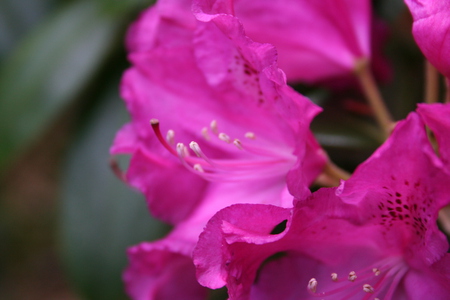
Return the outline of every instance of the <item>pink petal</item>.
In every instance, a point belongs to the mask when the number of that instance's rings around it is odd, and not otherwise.
[[[421,0],[405,0],[412,14],[414,20],[413,29],[413,35],[419,47],[427,59],[446,77],[450,77],[450,3],[445,0],[431,0],[427,1]]]

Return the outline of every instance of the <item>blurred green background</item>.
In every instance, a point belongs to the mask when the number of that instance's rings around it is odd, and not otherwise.
[[[126,264],[125,247],[146,240],[162,237],[168,228],[150,217],[142,196],[119,181],[110,170],[108,150],[115,133],[129,118],[117,91],[121,74],[128,65],[123,44],[126,28],[142,9],[150,5],[152,0],[0,0],[0,299],[125,299],[120,275]],[[422,58],[410,34],[411,19],[401,0],[375,0],[377,12],[391,27],[386,52],[394,68],[393,80],[383,86],[383,92],[396,119],[404,117],[422,97]],[[336,162],[350,170],[370,154],[379,142],[373,132],[373,123],[365,116],[358,116],[333,99],[361,99],[360,93],[341,91],[338,96],[322,89],[299,87],[325,107],[325,113],[316,120],[313,127],[319,139]]]

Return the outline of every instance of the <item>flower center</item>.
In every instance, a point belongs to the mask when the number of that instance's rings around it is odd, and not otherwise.
[[[169,129],[164,139],[159,127],[159,121],[153,118],[150,122],[153,130],[159,141],[169,152],[178,157],[183,165],[189,170],[199,175],[205,179],[212,181],[224,180],[229,181],[237,181],[255,178],[264,178],[280,176],[284,176],[295,163],[295,156],[287,151],[274,151],[259,146],[252,143],[258,137],[252,132],[247,132],[244,136],[246,141],[244,142],[237,138],[232,138],[227,134],[218,130],[217,121],[213,120],[210,125],[209,128],[205,127],[201,130],[201,134],[206,141],[216,138],[225,143],[233,146],[247,154],[252,154],[233,159],[212,159],[205,154],[197,142],[193,141],[189,144],[189,148],[182,143],[175,144],[175,132]],[[192,150],[195,156],[190,155]]]
[[[353,297],[358,300],[359,293],[362,300],[367,300],[371,299],[376,300],[388,300],[393,299],[394,294],[397,287],[403,277],[408,270],[406,263],[400,258],[389,258],[378,262],[364,269],[350,272],[341,277],[336,273],[331,273],[331,283],[326,283],[327,287],[335,286],[327,291],[319,291],[319,283],[314,277],[307,283],[307,288],[310,294],[315,297],[323,297],[333,296],[333,299],[349,299]]]

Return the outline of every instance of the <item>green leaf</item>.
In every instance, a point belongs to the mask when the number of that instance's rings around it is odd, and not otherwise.
[[[121,17],[107,13],[101,5],[94,1],[86,0],[75,2],[59,10],[41,26],[36,29],[18,48],[12,56],[2,67],[0,71],[0,118],[1,122],[0,131],[0,171],[4,168],[11,159],[26,146],[30,144],[67,104],[76,97],[88,83],[102,64],[114,45],[122,42],[123,27],[125,27],[124,16],[130,12],[125,10]]]
[[[360,148],[364,149],[376,147],[383,142],[383,138],[379,129],[372,123],[366,119],[351,115],[350,113],[341,110],[333,109],[326,109],[315,118],[311,126],[314,133],[320,144],[325,147],[356,149]]]
[[[86,299],[106,299],[111,300],[124,298],[121,273],[126,265],[125,248],[144,240],[153,240],[162,236],[168,230],[166,226],[150,217],[142,195],[128,187],[114,176],[108,165],[109,156],[108,151],[113,139],[115,132],[126,120],[124,104],[112,93],[108,98],[108,102],[101,106],[96,113],[92,115],[93,120],[85,129],[84,134],[74,147],[69,159],[64,178],[63,200],[61,210],[61,233],[62,255],[70,277],[78,289]]]

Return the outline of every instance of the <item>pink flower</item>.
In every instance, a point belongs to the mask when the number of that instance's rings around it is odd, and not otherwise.
[[[450,30],[450,2],[446,0],[405,0],[412,14],[414,20],[413,29],[413,35],[419,47],[425,56],[442,74],[448,78],[450,77],[450,38],[449,34]]]
[[[234,17],[227,17],[228,27],[220,31],[212,22],[198,25],[194,35],[194,29],[180,24],[176,18],[172,20],[154,13],[158,5],[142,16],[130,33],[137,41],[128,40],[132,50],[129,57],[133,65],[123,76],[121,91],[132,117],[132,122],[124,127],[118,134],[111,150],[112,154],[131,153],[132,157],[126,180],[146,194],[151,210],[157,217],[172,223],[178,223],[188,216],[201,200],[209,184],[205,180],[213,181],[260,180],[268,177],[284,183],[286,175],[298,160],[302,161],[308,144],[309,157],[306,164],[311,167],[305,175],[305,189],[321,171],[325,160],[324,155],[309,133],[309,123],[319,111],[318,107],[286,85],[284,74],[276,65],[276,51],[271,45],[254,43],[244,36],[242,27]],[[145,35],[139,32],[149,23],[155,23],[154,18],[167,24],[158,28],[165,35],[156,48],[146,49],[141,40]],[[192,37],[175,43],[179,35]],[[153,118],[160,119],[150,127],[149,121]]]
[[[446,237],[437,228],[436,221],[439,209],[450,202],[449,177],[428,141],[422,121],[414,112],[407,120],[399,123],[389,139],[366,162],[359,166],[352,177],[337,188],[323,188],[304,200],[299,199],[292,210],[268,205],[252,205],[238,204],[222,210],[211,219],[201,236],[194,253],[194,258],[200,283],[211,288],[228,287],[230,299],[348,299],[447,299],[450,292],[450,259]]]
[[[204,21],[211,20],[219,26],[227,26],[223,24],[224,16],[234,15],[241,20],[249,37],[259,42],[266,42],[275,45],[279,53],[279,65],[286,72],[288,80],[295,81],[317,82],[332,78],[350,75],[361,61],[371,59],[371,27],[372,21],[371,2],[367,0],[341,0],[301,1],[286,0],[276,1],[264,0],[260,1],[222,0],[211,1],[195,0],[193,5],[197,18]]]
[[[296,192],[301,195],[309,194],[308,187],[322,170],[326,160],[325,155],[309,131],[309,123],[321,109],[286,85],[284,73],[277,66],[275,49],[272,45],[255,43],[246,37],[240,23],[232,16],[224,16],[223,21],[226,26],[219,28],[212,22],[200,22],[184,17],[187,2],[161,1],[144,13],[132,28],[127,42],[132,66],[123,76],[121,92],[133,119],[118,134],[111,150],[113,154],[132,154],[126,176],[127,181],[146,195],[151,213],[165,221],[177,225],[167,238],[151,243],[143,243],[128,250],[130,264],[124,274],[127,292],[134,299],[195,299],[204,294],[204,289],[195,282],[195,274],[190,257],[200,233],[210,217],[219,210],[234,203],[266,203],[292,208],[292,196],[287,192],[286,175],[302,179],[297,181]],[[185,291],[181,288],[168,294],[169,287],[178,286],[181,280],[191,286]]]

